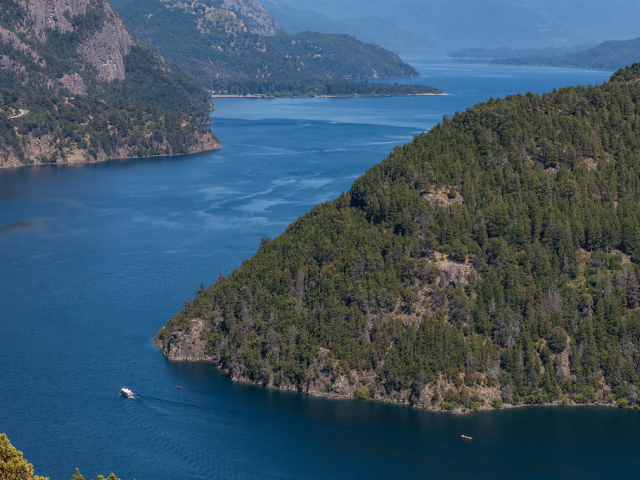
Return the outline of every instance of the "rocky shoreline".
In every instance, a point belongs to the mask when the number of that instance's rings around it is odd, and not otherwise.
[[[329,399],[342,400],[352,400],[357,399],[374,401],[382,403],[408,406],[428,411],[462,415],[478,412],[533,407],[591,407],[622,408],[615,400],[590,401],[578,402],[566,397],[549,402],[511,404],[502,402],[502,391],[499,385],[458,386],[441,378],[437,382],[424,385],[418,394],[407,389],[387,394],[381,386],[374,389],[376,372],[364,372],[360,374],[354,370],[347,375],[335,373],[334,366],[323,362],[329,352],[321,348],[315,360],[308,368],[309,377],[314,379],[302,384],[295,384],[286,379],[277,379],[271,374],[268,382],[255,381],[248,377],[241,365],[226,369],[219,356],[205,353],[207,341],[208,324],[202,319],[196,318],[191,320],[185,331],[173,331],[167,335],[162,331],[152,340],[166,358],[172,361],[195,362],[206,362],[211,363],[228,376],[231,381],[260,386],[268,389],[292,392]],[[470,406],[447,404],[446,397],[451,390],[469,396],[473,403],[467,402]]]
[[[114,155],[107,155],[101,148],[95,157],[89,153],[87,149],[77,149],[65,151],[65,160],[58,157],[55,162],[46,161],[56,150],[56,143],[54,138],[37,138],[31,137],[24,143],[25,155],[29,160],[29,164],[22,161],[11,151],[7,152],[0,152],[0,168],[17,168],[29,166],[52,165],[73,165],[99,163],[112,160],[118,160],[163,157],[176,157],[212,151],[224,148],[212,133],[195,133],[196,138],[193,144],[189,147],[187,152],[175,153],[164,143],[157,146],[167,152],[150,155],[131,155],[132,148],[127,146],[119,148]]]

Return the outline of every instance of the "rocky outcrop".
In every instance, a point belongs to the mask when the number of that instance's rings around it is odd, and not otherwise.
[[[205,348],[207,337],[207,327],[204,321],[200,318],[196,318],[191,320],[188,326],[184,331],[172,333],[163,343],[157,337],[155,340],[156,345],[161,348],[164,355],[171,360],[188,361],[192,361],[211,360],[211,357],[205,356]]]
[[[104,3],[106,18],[101,29],[81,44],[78,50],[91,65],[97,69],[98,73],[97,77],[99,81],[111,82],[115,80],[122,80],[126,77],[124,61],[124,56],[129,53],[129,50],[133,43],[132,39],[122,21],[114,12],[112,8],[108,3]]]
[[[233,12],[246,26],[250,32],[263,36],[272,36],[285,31],[282,27],[262,6],[257,0],[224,0],[221,2],[217,2],[219,8]]]
[[[108,154],[99,146],[93,145],[86,139],[88,148],[81,148],[76,145],[69,147],[63,145],[60,138],[50,135],[36,136],[32,133],[21,137],[21,156],[14,150],[0,147],[0,168],[17,167],[28,165],[97,163],[109,160],[141,157],[148,156],[166,156],[190,154],[216,150],[222,148],[217,138],[208,131],[194,133],[187,151],[179,153],[172,150],[171,144],[164,139],[160,142],[154,144],[154,155],[138,155],[136,149],[126,143],[114,149]]]
[[[176,73],[162,58],[133,36],[107,0],[6,0],[0,8],[0,70],[3,74],[0,113],[4,112],[13,127],[0,136],[0,167],[27,164],[76,163],[142,156],[177,155],[206,151],[220,148],[219,140],[209,131],[200,126],[209,120],[207,113],[207,93],[203,87],[194,92],[183,87],[181,73]],[[105,118],[111,118],[114,109],[119,117],[131,117],[127,128],[118,128],[119,122],[110,123],[107,131],[102,131]],[[144,120],[119,106],[117,99],[145,109]],[[77,117],[68,117],[69,110],[59,110],[63,104],[72,109],[78,107],[83,110]],[[10,112],[28,111],[25,121]],[[33,130],[24,121],[47,127]],[[110,138],[107,143],[97,137],[107,134]],[[170,109],[183,115],[182,119],[169,113]],[[74,98],[81,98],[77,103],[68,102]],[[157,95],[149,95],[149,91],[162,92]],[[132,126],[138,129],[136,134],[132,134]],[[148,105],[157,110],[145,110]],[[51,94],[60,94],[52,100]]]
[[[32,27],[26,31],[28,36],[34,36],[39,41],[46,41],[47,37],[46,31],[49,29],[57,30],[61,33],[65,33],[73,31],[73,26],[67,17],[75,17],[79,15],[84,15],[91,3],[98,3],[91,0],[18,0],[18,2],[26,11],[28,16],[32,23]]]
[[[7,44],[16,50],[21,52],[31,57],[35,61],[40,63],[41,66],[45,66],[47,62],[41,61],[40,56],[28,45],[21,41],[19,37],[13,32],[1,26],[0,27],[0,42]]]
[[[60,85],[70,93],[73,95],[83,95],[87,93],[87,89],[83,79],[80,75],[75,72],[71,72],[64,75],[59,81]]]

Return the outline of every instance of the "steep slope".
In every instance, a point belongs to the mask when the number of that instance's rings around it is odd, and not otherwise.
[[[394,54],[374,45],[366,45],[354,38],[344,35],[331,35],[306,32],[295,36],[280,34],[266,38],[251,32],[233,12],[198,2],[185,3],[180,1],[140,0],[117,7],[125,20],[137,34],[167,58],[201,80],[219,94],[285,94],[289,95],[328,94],[335,83],[341,90],[345,79],[357,79],[418,76],[417,72]],[[393,86],[398,91],[410,90],[414,93],[428,93],[436,90],[425,86]],[[381,87],[360,83],[356,87],[366,93],[376,92]]]
[[[592,48],[558,57],[546,57],[538,56],[531,58],[515,58],[497,59],[492,62],[496,64],[531,65],[607,69],[614,70],[618,69],[630,64],[640,61],[640,38],[622,41],[606,41]]]
[[[170,359],[208,360],[228,372],[232,379],[317,395],[369,398],[436,409],[478,409],[507,403],[637,402],[640,383],[640,161],[640,64],[636,64],[600,86],[564,88],[542,96],[529,94],[490,100],[457,114],[395,151],[354,182],[352,189],[335,200],[313,208],[274,240],[264,239],[257,253],[215,286],[198,290],[196,297],[159,332],[156,341]]]
[[[270,43],[280,52],[286,56],[294,59],[298,65],[304,65],[305,69],[310,75],[321,77],[352,79],[415,77],[420,76],[415,69],[401,60],[397,55],[374,44],[364,44],[354,37],[346,35],[333,35],[314,32],[304,32],[294,35],[279,34],[269,39]]]
[[[1,92],[0,116],[3,120],[0,142],[5,149],[0,156],[0,166],[71,161],[93,161],[124,156],[134,156],[133,152],[149,154],[175,154],[214,148],[219,145],[216,138],[198,125],[209,120],[207,113],[210,103],[207,93],[198,81],[172,67],[129,32],[120,18],[105,0],[8,0],[0,11],[0,62]],[[100,147],[93,124],[98,116],[103,123],[105,116],[123,117],[130,127],[136,127],[149,142],[133,141],[130,129],[120,129],[107,121],[110,141]],[[178,143],[167,140],[167,135],[181,137]],[[68,130],[73,127],[78,129],[71,134]],[[29,112],[17,117],[19,111]]]

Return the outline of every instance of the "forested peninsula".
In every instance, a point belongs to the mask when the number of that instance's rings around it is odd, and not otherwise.
[[[318,205],[274,239],[264,238],[256,254],[210,288],[203,287],[159,332],[155,341],[169,359],[212,362],[234,380],[332,398],[366,398],[430,409],[460,412],[517,405],[552,404],[596,404],[627,407],[638,403],[640,380],[640,152],[640,63],[616,72],[605,85],[563,88],[541,96],[529,93],[489,100],[454,115],[395,151],[353,183],[352,189],[334,200]]]
[[[58,0],[9,0],[0,8],[0,167],[41,164],[94,162],[114,158],[185,154],[220,148],[218,138],[202,125],[211,122],[207,111],[213,108],[208,92],[199,81],[167,62],[131,33],[106,0],[79,0],[71,3]]]
[[[215,95],[300,97],[305,96],[373,96],[439,94],[440,89],[424,85],[400,85],[396,83],[373,83],[353,81],[380,78],[419,77],[418,72],[393,53],[373,44],[364,44],[353,36],[307,32],[289,35],[263,10],[256,12],[250,1],[238,1],[236,6],[252,10],[255,18],[259,13],[266,17],[259,26],[254,25],[244,16],[234,13],[226,2],[196,2],[187,3],[175,0],[137,0],[119,2],[118,9],[127,23],[142,39],[160,52],[163,56],[203,82]]]

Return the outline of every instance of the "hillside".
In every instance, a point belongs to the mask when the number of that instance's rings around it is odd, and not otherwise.
[[[399,53],[445,53],[468,48],[495,48],[507,46],[516,49],[538,48],[597,43],[607,40],[620,40],[638,36],[637,19],[640,15],[640,4],[632,0],[613,0],[609,2],[599,2],[580,0],[518,2],[511,0],[432,0],[426,3],[422,0],[387,1],[383,0],[327,0],[320,2],[313,0],[260,0],[267,11],[290,33],[312,30],[328,33],[343,33],[357,36],[362,41],[375,43]]]
[[[335,85],[341,89],[345,80],[358,79],[419,76],[416,71],[391,52],[374,45],[366,45],[353,37],[306,32],[295,35],[280,34],[264,37],[251,32],[239,17],[230,11],[199,2],[184,3],[179,1],[141,0],[122,4],[118,8],[128,25],[145,41],[155,48],[165,57],[199,79],[218,94],[311,95],[328,95]],[[390,86],[387,91],[419,93],[432,93],[437,89],[421,86]],[[377,94],[380,88],[361,83],[358,94]]]
[[[211,107],[207,92],[198,81],[167,63],[132,34],[106,0],[79,0],[70,3],[59,0],[12,0],[5,3],[0,13],[0,118],[4,126],[0,131],[0,166],[75,161],[93,161],[137,155],[133,152],[149,154],[177,154],[219,147],[217,139],[199,125],[210,120],[206,111]],[[107,120],[109,142],[100,145],[97,136],[102,127],[96,129],[94,123],[104,123],[107,117],[119,117],[128,127],[120,129]],[[144,139],[132,143],[131,132],[137,129]],[[21,111],[29,113],[11,119]]]
[[[640,161],[640,64],[633,65],[600,86],[564,88],[541,96],[529,93],[490,100],[460,112],[391,153],[388,158],[355,181],[351,190],[333,201],[319,205],[293,223],[275,240],[264,238],[257,253],[209,289],[202,286],[194,298],[160,330],[155,341],[170,360],[210,360],[234,380],[335,398],[369,398],[426,408],[463,411],[508,404],[577,403],[635,404],[640,386]]]
[[[512,58],[494,59],[493,64],[527,65],[589,68],[615,70],[634,63],[640,61],[640,38],[622,41],[606,41],[594,47],[580,52],[572,53],[558,57],[544,57],[538,56],[531,58]]]

